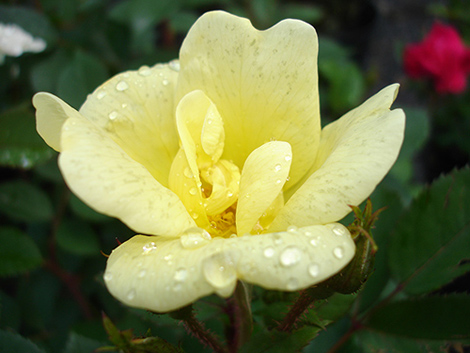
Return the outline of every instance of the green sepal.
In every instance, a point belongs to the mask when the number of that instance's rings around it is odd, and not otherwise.
[[[371,230],[380,213],[385,209],[382,208],[372,213],[372,204],[369,198],[362,212],[358,206],[351,206],[356,219],[348,227],[356,246],[356,252],[354,257],[348,265],[344,269],[334,276],[314,287],[308,289],[310,295],[315,299],[325,299],[334,293],[349,294],[355,293],[360,290],[374,270],[375,255],[378,247],[372,237]]]

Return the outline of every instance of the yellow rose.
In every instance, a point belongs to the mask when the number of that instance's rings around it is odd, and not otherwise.
[[[191,28],[181,48],[180,60],[119,74],[95,89],[78,112],[50,93],[38,93],[32,101],[37,109],[37,129],[46,142],[60,153],[59,166],[71,190],[95,210],[120,219],[135,231],[146,235],[137,235],[115,249],[109,257],[104,278],[110,292],[126,305],[162,312],[175,310],[213,292],[225,297],[232,294],[238,279],[270,289],[295,291],[323,281],[340,271],[353,257],[356,248],[346,227],[336,222],[350,212],[350,205],[357,205],[368,197],[396,160],[403,139],[405,118],[402,110],[389,110],[397,94],[398,85],[389,86],[346,115],[322,129],[320,125],[317,68],[318,41],[314,28],[299,20],[286,20],[265,31],[257,31],[247,20],[219,11],[205,14]]]

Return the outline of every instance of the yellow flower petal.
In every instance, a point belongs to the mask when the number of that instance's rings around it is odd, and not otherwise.
[[[129,306],[148,309],[157,312],[164,312],[177,309],[211,293],[216,293],[224,297],[231,295],[238,279],[270,289],[293,291],[305,288],[320,282],[340,271],[354,256],[355,246],[347,229],[339,224],[330,224],[305,227],[300,229],[291,228],[286,232],[274,233],[225,239],[218,237],[211,239],[207,232],[200,229],[191,229],[180,239],[157,236],[135,236],[115,249],[109,257],[104,278],[107,286],[112,295]]]
[[[286,142],[274,141],[265,144],[253,151],[246,160],[242,170],[240,185],[239,197],[236,216],[237,224],[237,232],[239,236],[250,233],[257,222],[263,214],[278,196],[282,190],[290,171],[292,156],[291,146]]]
[[[338,120],[330,124],[323,129],[319,152],[313,170],[308,178],[288,201],[271,226],[270,230],[281,230],[291,224],[302,226],[316,224],[323,224],[339,220],[351,211],[349,205],[357,205],[370,195],[389,170],[397,158],[404,137],[405,117],[403,111],[399,109],[390,111],[389,108],[397,95],[398,85],[392,85],[385,88],[357,108],[351,111]]]
[[[173,65],[164,65],[160,64],[150,68],[145,66],[136,71],[129,71],[116,75],[96,89],[88,98],[80,110],[81,114],[98,126],[106,130],[115,142],[133,159],[145,166],[149,171],[162,185],[167,186],[170,167],[179,147],[175,121],[174,110],[176,106],[175,97],[175,88],[178,72],[172,69]]]
[[[205,14],[194,24],[183,43],[180,53],[181,68],[177,91],[180,98],[194,90],[200,89],[210,98],[217,108],[224,121],[226,138],[223,159],[232,160],[240,169],[251,152],[268,141],[277,140],[289,142],[292,147],[294,159],[292,165],[289,185],[294,185],[311,166],[319,144],[320,128],[317,75],[317,53],[318,43],[315,30],[308,24],[295,20],[286,20],[265,31],[257,31],[247,19],[243,19],[224,12],[217,11]]]
[[[50,147],[57,151],[61,151],[61,146],[60,142],[62,126],[69,117],[78,117],[79,113],[74,109],[60,99],[51,94],[43,92],[39,92],[33,98],[33,106],[37,109],[36,118],[36,125],[38,133]]]
[[[168,236],[179,236],[186,228],[195,226],[195,224],[179,199],[174,193],[160,184],[149,172],[146,168],[128,156],[122,148],[110,138],[108,134],[83,117],[70,117],[63,125],[61,139],[62,152],[59,157],[59,167],[70,189],[86,203],[99,212],[119,218],[131,228],[139,232],[149,234],[164,234]]]

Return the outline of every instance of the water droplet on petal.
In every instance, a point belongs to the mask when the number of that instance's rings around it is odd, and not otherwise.
[[[308,266],[308,273],[313,277],[317,277],[319,275],[320,271],[320,267],[317,263],[313,263]]]
[[[140,270],[138,273],[138,277],[141,278],[142,278],[146,275],[147,271],[144,269]]]
[[[232,288],[236,283],[237,278],[234,264],[231,258],[227,255],[223,253],[217,253],[212,256],[204,261],[203,266],[203,273],[205,278],[210,285],[217,289],[228,290]]]
[[[132,300],[135,298],[135,289],[131,289],[128,293],[127,295],[127,299],[131,301]]]
[[[318,243],[317,239],[311,239],[310,242],[311,245],[316,247],[318,244]]]
[[[107,272],[106,274],[105,272],[104,279],[105,281],[109,281],[112,280],[113,276],[111,273]]]
[[[286,267],[289,267],[294,265],[301,261],[302,255],[302,251],[298,248],[294,246],[289,246],[283,250],[280,256],[280,264]]]
[[[175,273],[174,277],[173,277],[175,281],[182,282],[183,282],[186,280],[187,276],[187,270],[184,268],[178,268]]]
[[[157,248],[157,244],[156,246],[155,242],[150,242],[143,246],[143,254],[146,255],[150,253],[155,251]]]
[[[174,71],[179,72],[180,70],[180,64],[179,60],[176,59],[171,61],[169,63],[170,70],[171,69]]]
[[[279,178],[277,181],[276,179],[276,184],[281,184],[282,182],[281,178],[280,180]]]
[[[97,92],[97,96],[96,94],[97,99],[101,100],[103,98],[107,95],[107,92],[104,90],[99,90],[101,91]]]
[[[116,84],[116,90],[120,91],[124,91],[128,89],[129,87],[128,83],[125,81],[122,80],[120,81]]]
[[[274,243],[278,245],[282,244],[283,242],[282,236],[279,234],[275,234],[273,235],[274,241]]]
[[[191,195],[196,195],[197,193],[197,188],[194,187],[190,189],[189,192]]]
[[[118,113],[116,111],[112,111],[108,116],[110,120],[114,120],[118,117]]]
[[[298,227],[297,227],[293,225],[292,225],[288,227],[287,230],[290,233],[296,233],[298,231]]]
[[[344,250],[341,246],[337,246],[339,247],[336,247],[333,251],[334,256],[339,259],[343,258],[344,254]]]
[[[265,248],[265,249],[263,253],[266,258],[270,258],[274,256],[275,251],[273,247],[269,247]]]
[[[285,157],[285,161],[289,162],[290,161],[292,160],[292,156],[290,155],[286,155]]]
[[[287,289],[290,290],[297,290],[298,288],[298,281],[297,279],[292,277],[292,278],[289,279],[286,285]]]
[[[282,165],[280,164],[276,164],[274,168],[275,172],[279,172],[282,168]]]
[[[190,168],[188,167],[187,166],[184,170],[184,172],[183,172],[186,177],[189,178],[193,178],[194,175],[193,174]]]
[[[344,226],[337,224],[339,225],[335,225],[332,230],[337,236],[342,236],[346,234],[346,230]]]
[[[149,67],[144,65],[145,66],[141,66],[138,71],[138,74],[145,77],[150,75],[152,71],[151,70]]]
[[[233,192],[231,190],[227,190],[227,194],[226,192],[227,197],[229,197],[229,198],[233,196]]]
[[[169,80],[165,79],[162,81],[162,83],[165,87],[166,86],[169,84]]]
[[[184,249],[191,249],[200,247],[210,242],[212,238],[209,233],[205,230],[201,228],[189,228],[180,238],[180,243]]]

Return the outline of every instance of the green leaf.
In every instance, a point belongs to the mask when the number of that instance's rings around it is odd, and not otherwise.
[[[64,69],[68,66],[72,58],[67,54],[65,50],[58,50],[52,55],[48,57],[34,66],[31,71],[31,82],[34,90],[38,92],[43,91],[49,92],[57,95],[58,84],[59,78]]]
[[[34,343],[18,334],[8,331],[0,330],[0,352],[5,353],[17,353],[21,352],[34,353],[46,353],[34,344]]]
[[[404,142],[397,160],[390,172],[394,177],[403,182],[409,181],[413,176],[413,159],[417,152],[422,148],[428,137],[430,132],[429,117],[426,111],[421,108],[405,108],[405,110],[407,121],[406,125]]]
[[[64,353],[79,353],[92,352],[99,347],[103,346],[103,343],[80,335],[74,332],[69,335]]]
[[[307,22],[312,24],[317,22],[321,20],[323,16],[323,12],[320,8],[313,5],[308,4],[297,4],[291,3],[286,5],[282,12],[283,18],[290,18],[299,19]]]
[[[180,6],[180,1],[176,0],[162,0],[158,1],[138,0],[125,0],[118,3],[110,12],[110,18],[124,24],[129,24],[135,26],[139,24],[139,22],[143,23],[156,24],[174,13]]]
[[[388,304],[374,311],[372,315],[368,318],[367,326],[377,330],[391,334],[396,335],[419,339],[435,339],[450,340],[470,338],[470,295],[457,295],[439,296],[433,296],[416,299],[404,300]]]
[[[389,248],[389,263],[393,277],[403,283],[405,292],[415,294],[421,294],[436,290],[469,270],[470,262],[462,263],[462,260],[469,258],[470,240],[470,169],[466,168],[439,179],[417,197],[399,221],[395,229],[395,233]]]
[[[82,256],[93,255],[100,255],[100,247],[97,235],[91,226],[87,223],[77,219],[69,219],[65,218],[61,223],[57,231],[56,238],[58,245],[63,249],[71,253]]]
[[[263,331],[253,335],[249,342],[241,348],[240,353],[272,353],[299,352],[317,335],[321,328],[311,326],[307,326],[303,328],[290,333],[277,331]]]
[[[448,342],[445,342],[437,340],[416,340],[400,336],[390,335],[375,331],[362,330],[353,335],[353,340],[356,346],[361,347],[359,352],[364,353],[418,353],[441,352],[447,351],[441,349],[447,346],[448,348]],[[350,350],[343,351],[349,353]]]
[[[358,66],[349,58],[349,54],[347,50],[332,40],[322,37],[320,39],[319,62],[318,67],[321,78],[326,79],[329,86],[328,93],[328,104],[335,114],[342,113],[358,104],[363,97],[365,90],[365,80]]]
[[[16,220],[28,222],[42,221],[46,221],[52,218],[53,214],[53,209],[50,201],[46,194],[39,188],[29,183],[22,181],[11,181],[0,184],[0,212]]]
[[[16,107],[0,114],[0,166],[19,167],[27,170],[36,164],[46,161],[52,157],[55,153],[39,136],[36,131],[34,114],[30,108],[30,104],[28,103]]]
[[[38,248],[32,239],[21,231],[15,228],[9,227],[2,227],[0,230],[0,244],[3,244],[0,248],[0,258],[2,259],[0,262],[0,276],[9,276],[21,274],[32,270],[38,267],[42,261],[42,257]]]
[[[20,327],[21,321],[21,317],[20,308],[15,299],[0,291],[0,328],[6,328],[10,330],[16,330]]]
[[[63,70],[59,78],[57,92],[62,99],[75,108],[78,109],[85,100],[88,94],[92,92],[95,88],[104,82],[108,77],[107,69],[101,61],[96,57],[90,54],[78,50],[75,53],[74,57]]]

